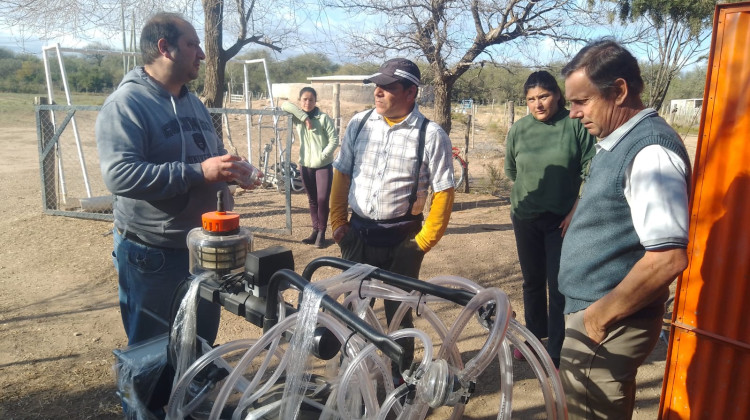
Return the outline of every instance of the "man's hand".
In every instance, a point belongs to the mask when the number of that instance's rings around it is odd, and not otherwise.
[[[584,327],[589,338],[597,344],[601,343],[605,339],[607,335],[606,327],[602,326],[597,323],[597,317],[594,311],[594,305],[593,304],[584,310],[583,319]]]
[[[561,227],[561,236],[564,237],[567,231],[572,219],[573,214],[571,211],[563,220],[559,226],[560,229]]]
[[[351,227],[349,223],[343,225],[336,229],[333,233],[333,240],[338,244],[341,240],[347,234]]]
[[[217,156],[209,158],[202,162],[201,163],[201,168],[203,172],[204,178],[207,182],[232,181],[242,174],[247,175],[249,171],[245,166],[236,163],[243,160],[241,157],[235,155],[225,154],[226,155]]]
[[[425,253],[428,251],[423,250],[419,245],[416,239],[417,238],[411,238],[410,240],[402,242],[402,246],[404,251],[409,251],[413,254],[417,252]]]
[[[648,251],[635,264],[620,283],[608,293],[591,304],[584,312],[583,322],[588,336],[595,342],[599,343],[605,339],[609,327],[635,313],[651,303],[656,299],[661,298],[668,292],[670,283],[688,266],[688,258],[685,248],[673,248],[665,250]]]
[[[576,199],[572,208],[563,220],[559,226],[559,229],[560,227],[562,231],[561,233],[561,237],[564,237],[569,227],[574,213],[575,213],[578,203],[578,199]]]

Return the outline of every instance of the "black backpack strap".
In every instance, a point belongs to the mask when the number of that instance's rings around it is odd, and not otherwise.
[[[356,155],[356,142],[359,134],[368,120],[374,110],[374,108],[368,111],[361,120],[358,126],[354,136],[352,140],[352,163],[350,169],[350,175],[349,173],[350,178],[353,177],[354,167],[354,163]]]
[[[411,215],[412,209],[415,202],[416,202],[419,183],[419,179],[421,167],[423,161],[423,157],[425,145],[426,129],[429,122],[428,118],[424,118],[420,127],[419,131],[418,144],[417,159],[415,171],[415,180],[409,200],[409,206],[406,213],[406,216]]]

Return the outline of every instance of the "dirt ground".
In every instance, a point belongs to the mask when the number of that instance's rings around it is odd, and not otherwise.
[[[42,215],[36,135],[32,114],[4,122],[0,137],[3,145],[0,190],[0,241],[2,248],[0,255],[0,419],[114,419],[120,417],[119,401],[116,397],[112,350],[125,346],[126,338],[121,325],[117,297],[117,282],[110,255],[112,244],[111,223]],[[507,194],[459,193],[447,232],[439,245],[425,256],[422,273],[423,280],[440,275],[457,275],[474,281],[486,287],[499,287],[509,295],[514,309],[522,320],[521,279],[510,220]],[[337,245],[319,249],[298,242],[311,231],[304,195],[296,193],[293,197],[293,232],[291,236],[255,234],[254,249],[280,244],[293,250],[298,273],[311,260],[320,256],[339,255]],[[665,364],[666,344],[662,340],[639,372],[635,419],[656,419]],[[489,121],[478,116],[479,124],[469,154],[473,190],[479,191],[489,178],[484,165],[501,166],[502,148],[495,135],[488,132]],[[514,365],[514,419],[545,418],[541,391],[527,363],[517,361]],[[479,419],[496,418],[499,401],[497,365],[480,378],[476,395],[468,404],[464,418]],[[281,195],[273,190],[261,190],[238,196],[236,210],[242,214],[243,224],[254,225],[275,214],[259,210],[281,204]],[[224,311],[218,343],[259,335],[258,329],[236,316]],[[483,330],[476,328],[466,330],[459,344],[470,353],[484,342]],[[463,144],[464,128],[454,124],[454,144]],[[443,418],[442,412],[431,418]]]

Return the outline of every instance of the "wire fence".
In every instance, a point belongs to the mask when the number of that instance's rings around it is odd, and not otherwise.
[[[113,220],[112,207],[114,198],[105,185],[101,175],[94,131],[95,121],[101,106],[63,105],[45,104],[45,98],[39,98],[35,108],[40,170],[42,209],[45,214],[96,220]],[[225,147],[231,153],[245,157],[258,168],[265,169],[264,189],[278,191],[279,206],[267,206],[262,209],[254,209],[248,194],[244,194],[233,187],[235,194],[235,212],[239,208],[249,217],[256,211],[263,212],[263,226],[246,226],[252,231],[291,235],[292,225],[292,202],[291,198],[293,178],[290,171],[276,170],[290,164],[294,142],[289,114],[279,110],[257,109],[210,108],[216,132],[221,132]]]

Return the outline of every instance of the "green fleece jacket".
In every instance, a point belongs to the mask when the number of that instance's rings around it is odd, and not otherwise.
[[[300,143],[300,153],[299,162],[301,166],[312,168],[318,168],[323,167],[332,163],[334,159],[334,154],[335,150],[339,144],[338,134],[333,121],[326,113],[320,111],[317,107],[308,114],[296,105],[290,102],[284,102],[281,107],[285,111],[293,115],[293,124]],[[309,119],[313,125],[311,129],[306,128],[305,121]]]
[[[581,182],[583,169],[595,153],[595,139],[583,126],[579,120],[570,119],[566,109],[562,108],[546,122],[536,120],[532,115],[527,115],[511,126],[506,141],[505,174],[514,182],[511,193],[511,210],[516,217],[525,220],[533,219],[546,212],[564,216],[570,211],[576,200]]]

